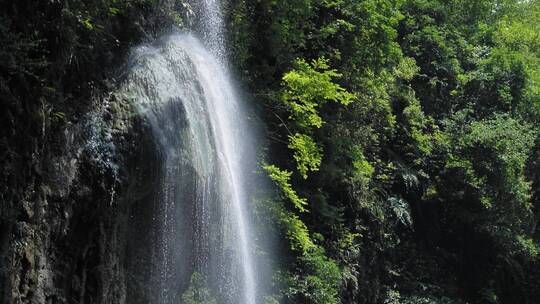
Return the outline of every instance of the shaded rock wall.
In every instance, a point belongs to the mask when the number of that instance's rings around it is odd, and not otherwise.
[[[0,299],[0,303],[123,303],[126,298],[126,281],[130,280],[126,259],[130,246],[144,246],[152,236],[142,237],[130,229],[130,212],[143,209],[150,221],[153,212],[139,200],[152,186],[154,176],[152,172],[153,164],[159,157],[152,154],[154,144],[145,126],[127,100],[122,100],[113,95],[129,48],[135,44],[154,37],[174,23],[180,22],[181,2],[168,0],[112,1],[0,1],[0,122]]]
[[[48,143],[48,148],[39,151],[44,155],[36,161],[39,171],[23,191],[19,203],[2,214],[2,269],[4,286],[2,292],[3,301],[7,303],[121,303],[125,297],[125,283],[126,277],[123,259],[126,249],[127,226],[131,200],[122,196],[130,186],[127,182],[134,171],[141,170],[135,164],[152,163],[142,159],[151,148],[145,147],[145,142],[140,140],[141,128],[137,116],[131,116],[130,105],[111,100],[107,102],[96,102],[96,108],[77,123],[69,124]],[[145,184],[141,175],[136,184]],[[141,187],[132,193],[143,191]]]

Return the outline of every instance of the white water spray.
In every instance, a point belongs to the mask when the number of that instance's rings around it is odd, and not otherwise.
[[[158,206],[155,216],[156,243],[152,257],[153,270],[152,279],[153,290],[150,302],[157,304],[179,303],[182,292],[189,288],[191,275],[198,272],[205,277],[211,293],[220,303],[255,304],[257,295],[250,237],[250,224],[246,208],[249,201],[245,177],[253,161],[248,159],[252,149],[250,128],[245,122],[246,114],[233,87],[226,68],[219,3],[213,0],[204,0],[202,33],[203,43],[190,34],[172,33],[155,44],[139,47],[133,51],[131,62],[122,92],[131,98],[148,123],[153,134],[161,161],[159,188],[155,190],[154,205]]]

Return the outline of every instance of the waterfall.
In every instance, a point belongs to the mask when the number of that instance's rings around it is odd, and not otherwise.
[[[252,170],[250,128],[246,122],[246,114],[233,87],[226,67],[219,2],[211,0],[203,0],[201,11],[204,18],[199,31],[203,42],[190,34],[174,32],[151,44],[133,49],[122,90],[124,95],[131,99],[151,130],[159,157],[158,178],[149,206],[154,206],[152,228],[153,246],[150,254],[149,302],[157,304],[181,303],[182,295],[192,288],[193,278],[199,275],[204,278],[205,292],[210,293],[207,302],[256,304],[256,286],[250,238],[251,229],[247,214],[249,199],[246,189],[246,173]]]
[[[222,16],[222,11],[220,7],[220,0],[201,0],[196,5],[199,17],[200,16],[198,24],[198,31],[202,37],[207,48],[212,52],[221,60],[225,60],[226,53],[225,50],[224,27]]]

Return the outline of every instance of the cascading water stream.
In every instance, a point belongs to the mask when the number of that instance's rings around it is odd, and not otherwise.
[[[237,115],[244,113],[239,108],[238,98],[232,89],[230,82],[227,78],[226,69],[219,75],[223,77],[222,81],[228,85],[231,89],[227,90],[231,95],[219,97],[220,92],[212,90],[212,101],[221,101],[214,104],[215,111],[210,113],[216,114],[213,120],[217,122],[220,127],[216,131],[221,133],[218,139],[220,140],[223,153],[224,163],[227,164],[227,173],[232,180],[231,184],[233,192],[233,205],[237,216],[239,235],[242,251],[243,266],[246,294],[246,304],[255,303],[255,285],[253,273],[253,263],[249,250],[249,243],[247,233],[247,225],[243,207],[247,202],[247,198],[241,188],[245,183],[242,179],[242,162],[241,153],[234,152],[242,140],[237,133],[235,138],[223,131],[230,130],[248,129],[248,125],[240,125],[244,118]],[[224,36],[224,24],[222,19],[220,3],[219,0],[203,0],[203,8],[198,12],[203,16],[201,28],[199,31],[203,33],[207,46],[214,53],[224,66],[226,65],[225,41]],[[212,75],[207,73],[203,73],[204,77],[208,82],[212,82]],[[237,116],[231,115],[226,117],[225,113],[232,113],[226,109],[228,106]],[[210,72],[205,69],[200,71]],[[237,126],[233,126],[236,121]]]
[[[242,179],[242,160],[237,156],[241,155],[236,147],[240,146],[242,138],[238,130],[238,126],[234,126],[242,121],[239,120],[235,122],[230,118],[238,118],[237,115],[241,112],[237,104],[224,102],[236,99],[232,91],[223,91],[215,90],[215,87],[209,87],[207,94],[212,97],[208,98],[212,103],[213,110],[210,112],[211,120],[215,122],[214,129],[219,147],[218,156],[225,167],[225,176],[229,179],[228,183],[232,192],[232,203],[234,211],[241,251],[242,265],[244,274],[246,303],[255,303],[255,285],[253,275],[253,263],[249,251],[249,242],[248,242],[246,217],[244,214],[243,206],[247,203],[247,198],[241,188],[244,183]],[[209,84],[216,80],[215,78],[221,78],[224,74],[212,75],[213,71],[209,69],[201,69],[201,77],[205,83]],[[202,59],[204,54],[199,54],[195,61]],[[226,82],[226,79],[219,79],[220,82]],[[199,62],[196,64],[202,66],[204,62]],[[231,113],[236,113],[236,115],[231,115]]]
[[[226,54],[225,50],[226,48],[224,36],[224,24],[222,18],[222,11],[220,5],[221,4],[219,0],[202,0],[195,6],[198,6],[198,15],[202,17],[199,19],[198,30],[203,40],[206,47],[220,60],[226,61]]]
[[[155,238],[151,256],[150,303],[161,304],[180,303],[183,293],[193,287],[193,279],[200,275],[204,278],[210,294],[218,303],[255,304],[257,295],[253,259],[251,255],[250,228],[246,207],[249,200],[246,187],[246,174],[254,162],[250,159],[250,128],[245,121],[246,116],[226,69],[219,2],[211,0],[203,0],[201,9],[203,22],[200,28],[203,43],[191,35],[176,32],[165,37],[154,44],[142,46],[133,50],[122,93],[130,98],[148,123],[156,142],[160,163],[158,170],[159,182],[154,192],[152,202],[155,208],[152,234]]]

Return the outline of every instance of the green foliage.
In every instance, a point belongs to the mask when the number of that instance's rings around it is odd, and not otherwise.
[[[234,37],[245,37],[243,50],[234,52],[242,57],[242,67],[259,102],[263,105],[270,138],[270,158],[286,168],[295,168],[301,178],[276,168],[273,179],[279,186],[283,198],[299,211],[296,191],[310,201],[310,212],[297,215],[284,206],[276,211],[293,251],[285,290],[291,288],[284,298],[289,303],[313,303],[309,295],[326,288],[308,279],[309,263],[297,252],[310,252],[318,248],[342,266],[343,287],[339,296],[344,303],[528,303],[538,298],[536,273],[531,270],[538,260],[539,229],[538,224],[538,133],[540,94],[539,1],[496,0],[375,0],[297,1],[263,0],[255,3],[242,1],[241,16],[235,11],[235,19],[248,33],[234,33]],[[325,236],[320,243],[313,238],[319,233]],[[298,58],[319,58],[311,62]]]
[[[265,304],[279,304],[279,301],[273,297],[269,296],[265,296],[264,303]]]
[[[321,128],[324,122],[322,118],[319,114],[319,109],[328,102],[336,102],[346,106],[353,101],[354,95],[348,92],[338,84],[334,82],[334,78],[342,76],[332,69],[329,69],[328,60],[322,58],[312,61],[309,65],[305,60],[301,59],[296,61],[294,70],[290,71],[283,76],[283,80],[284,90],[282,96],[282,101],[287,107],[290,114],[289,118],[294,122],[295,129],[302,132],[288,135],[289,142],[288,146],[293,152],[293,157],[299,172],[305,180],[309,171],[318,171],[322,158],[322,149],[315,141],[311,135],[315,129]]]
[[[66,117],[65,113],[61,112],[52,112],[51,115],[51,119],[52,121],[57,123],[60,122],[64,122],[66,121]]]
[[[318,112],[318,109],[327,102],[332,101],[347,105],[353,100],[354,96],[339,85],[333,82],[334,78],[342,76],[335,70],[329,68],[327,59],[320,58],[309,63],[302,59],[297,60],[295,64],[295,69],[285,74],[283,77],[284,86],[283,101],[289,108],[291,114],[291,118],[297,125],[300,130],[309,132],[312,128],[318,128],[322,127],[323,121]]]
[[[305,206],[307,206],[307,200],[299,197],[292,187],[290,183],[290,179],[292,172],[282,170],[277,167],[273,165],[264,165],[263,168],[266,171],[270,178],[282,192],[284,198],[290,201],[296,209],[297,209],[301,212],[306,212]]]
[[[492,52],[483,64],[490,69],[500,84],[497,89],[502,102],[512,109],[533,117],[538,121],[540,117],[540,38],[536,29],[540,26],[540,5],[535,0],[525,4],[526,10],[511,18],[505,17],[496,24],[496,31],[492,34],[495,46]]]
[[[290,243],[290,249],[298,255],[296,264],[302,269],[295,273],[286,273],[281,279],[287,287],[284,292],[283,296],[288,300],[292,302],[300,301],[317,304],[328,304],[339,303],[338,297],[339,290],[341,283],[341,272],[335,261],[327,256],[322,248],[314,243],[309,234],[307,226],[300,220],[298,216],[274,203],[273,210],[278,222],[285,230]]]
[[[352,158],[353,159],[352,166],[354,170],[354,176],[360,181],[364,184],[367,184],[371,179],[373,175],[375,170],[372,165],[368,162],[359,147],[355,147],[355,149],[353,149]]]
[[[181,298],[182,304],[216,304],[217,302],[215,298],[211,294],[210,290],[207,286],[206,280],[203,275],[197,272],[194,272],[191,277],[189,288],[182,294]]]
[[[299,173],[306,179],[308,171],[318,171],[321,163],[322,157],[321,148],[317,146],[317,145],[310,136],[303,134],[296,133],[295,135],[289,137],[289,143],[288,147],[293,151],[293,157],[297,164],[297,168]]]
[[[520,121],[504,116],[498,116],[491,120],[472,122],[464,132],[455,132],[454,148],[456,152],[451,155],[447,166],[449,170],[458,169],[462,171],[466,177],[465,181],[470,183],[479,199],[485,207],[489,208],[496,204],[502,204],[506,207],[513,208],[520,208],[524,211],[530,210],[530,184],[526,180],[524,173],[525,165],[534,142],[536,134],[530,126]]]
[[[384,304],[463,304],[464,302],[458,300],[454,300],[447,297],[442,297],[440,298],[432,296],[426,295],[421,295],[405,296],[401,295],[398,291],[393,290],[389,290],[386,294],[386,299]]]
[[[399,79],[405,80],[408,81],[413,79],[417,75],[420,70],[420,68],[416,65],[416,61],[412,58],[408,57],[404,57],[394,69],[394,75]]]
[[[519,278],[525,264],[535,260],[538,254],[538,243],[531,238],[531,226],[535,222],[533,209],[531,184],[525,173],[526,166],[539,131],[522,120],[505,115],[496,115],[490,119],[465,123],[466,116],[456,115],[455,120],[447,126],[451,143],[451,148],[447,157],[443,173],[440,177],[437,192],[443,200],[454,203],[450,207],[454,215],[454,225],[470,226],[476,235],[480,235],[491,244],[492,248],[489,256],[496,261],[494,265],[483,267],[493,267],[494,271],[485,273],[486,277],[496,278],[501,273],[511,273],[511,277],[515,280]],[[489,297],[499,298],[501,289],[485,284],[484,291],[489,290]],[[484,259],[477,263],[490,263]]]
[[[290,275],[285,279],[288,287],[285,297],[289,299],[298,299],[303,302],[307,303],[322,304],[335,304],[340,303],[339,298],[339,291],[341,280],[341,273],[336,263],[327,257],[319,246],[316,251],[300,258],[304,268],[306,268],[307,274],[301,275]]]
[[[297,263],[302,269],[296,273],[285,273],[281,278],[282,283],[288,287],[283,291],[283,297],[292,302],[302,301],[317,304],[335,304],[339,303],[339,290],[341,282],[341,272],[335,261],[326,256],[324,249],[313,241],[306,224],[301,220],[299,216],[283,207],[279,202],[268,202],[268,203],[277,223],[282,227],[289,242],[291,251],[298,255]],[[299,199],[288,183],[288,179],[290,173],[280,170],[274,166],[264,166],[271,179],[277,184],[286,198]]]
[[[279,202],[269,202],[273,214],[279,224],[284,230],[290,245],[290,249],[298,255],[298,264],[302,270],[296,273],[286,273],[282,279],[283,282],[287,287],[283,294],[285,298],[293,302],[300,301],[318,304],[335,304],[339,303],[339,290],[341,283],[341,272],[335,261],[326,256],[324,249],[320,246],[315,244],[311,237],[307,226],[297,215],[283,207]],[[267,165],[263,167],[270,177],[277,185],[283,198],[290,200],[299,211],[305,211],[304,206],[306,203],[306,199],[300,199],[290,184],[289,180],[291,173],[280,169],[274,166]]]
[[[413,221],[409,204],[401,198],[392,197],[387,200],[387,201],[397,221],[405,226],[409,226],[408,227],[412,226],[413,222]]]

